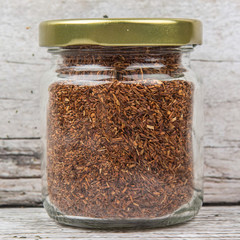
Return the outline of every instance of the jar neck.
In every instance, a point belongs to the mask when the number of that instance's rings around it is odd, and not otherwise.
[[[119,47],[82,45],[80,46],[70,46],[62,48],[53,48],[49,49],[49,52],[58,56],[58,68],[56,72],[67,75],[77,75],[90,74],[97,71],[99,75],[104,74],[108,74],[117,75],[118,79],[121,80],[127,75],[127,76],[138,73],[138,72],[145,75],[160,74],[168,76],[172,78],[181,77],[189,66],[190,62],[190,53],[194,46],[169,47],[157,46],[152,47],[138,46]]]

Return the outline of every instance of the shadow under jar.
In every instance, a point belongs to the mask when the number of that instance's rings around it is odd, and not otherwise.
[[[201,43],[201,25],[197,20],[152,19],[149,24],[161,33],[156,39],[151,37],[149,26],[144,25],[144,20],[136,19],[134,23],[126,19],[113,19],[99,20],[64,20],[43,22],[40,26],[40,44],[48,47],[53,56],[53,67],[44,77],[42,83],[42,132],[43,152],[42,157],[44,206],[50,216],[59,223],[88,228],[150,228],[170,225],[186,221],[196,215],[202,204],[202,106],[201,85],[190,68],[190,53],[195,45]],[[177,30],[191,28],[188,39],[182,39],[180,33],[166,33],[161,37],[166,27],[172,28],[172,23]],[[98,39],[99,30],[115,33],[111,38],[107,34]],[[66,29],[74,35],[64,38]],[[136,33],[145,37],[135,38]],[[104,23],[109,25],[107,31]],[[89,32],[93,33],[88,40]],[[95,32],[91,24],[95,25]],[[51,36],[51,31],[56,34]]]

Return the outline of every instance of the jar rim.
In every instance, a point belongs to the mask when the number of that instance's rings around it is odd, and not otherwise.
[[[113,46],[181,46],[190,44],[195,45],[202,44],[202,24],[199,20],[191,19],[163,18],[91,18],[87,19],[68,19],[44,21],[39,26],[39,45],[45,47],[56,47],[78,45],[90,45]]]

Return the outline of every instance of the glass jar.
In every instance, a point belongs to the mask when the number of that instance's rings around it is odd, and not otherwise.
[[[194,20],[176,19],[79,19],[77,20],[59,20],[43,22],[40,26],[40,45],[49,47],[49,51],[53,56],[53,65],[42,81],[42,132],[43,152],[42,157],[44,206],[49,215],[59,223],[88,228],[151,228],[175,224],[189,220],[196,215],[202,204],[202,102],[201,83],[190,68],[190,53],[196,44],[201,44],[201,22]]]

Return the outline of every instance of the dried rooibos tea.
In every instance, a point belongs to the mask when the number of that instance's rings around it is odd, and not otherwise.
[[[99,218],[151,218],[160,217],[172,213],[191,199],[193,194],[193,176],[192,129],[193,87],[192,83],[175,77],[181,75],[185,70],[181,65],[180,54],[164,52],[162,48],[146,48],[145,55],[137,54],[127,55],[120,47],[118,54],[88,54],[87,47],[78,47],[83,52],[73,55],[63,52],[63,63],[56,71],[61,75],[71,77],[65,80],[53,83],[49,88],[49,95],[47,131],[47,173],[48,191],[50,200],[63,214]],[[153,80],[165,75],[171,76],[170,80]],[[94,65],[102,66],[102,70],[91,70]],[[96,82],[96,76],[108,76]],[[154,54],[157,50],[161,50],[161,54]],[[77,81],[73,75],[81,76]],[[88,81],[83,80],[87,77]]]

